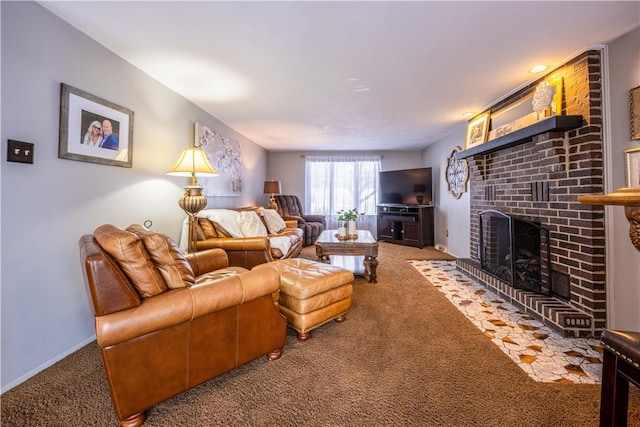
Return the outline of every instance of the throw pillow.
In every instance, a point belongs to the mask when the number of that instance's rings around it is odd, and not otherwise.
[[[94,231],[93,236],[101,247],[116,260],[124,272],[130,280],[142,298],[147,298],[161,293],[167,290],[167,287],[159,272],[155,267],[143,243],[135,233],[128,232],[110,224],[106,224],[99,227]]]
[[[252,211],[243,211],[239,212],[239,216],[238,221],[244,237],[252,237],[267,236],[267,230],[266,228],[258,216],[256,212]]]
[[[221,226],[231,237],[239,238],[244,237],[238,222],[238,217],[240,213],[234,210],[224,209],[206,209],[199,212],[197,216],[207,218]]]
[[[286,224],[281,216],[273,209],[265,209],[261,211],[270,234],[278,234],[286,229]]]
[[[218,237],[213,222],[207,218],[198,218],[198,222],[203,232],[203,238],[198,240],[203,240],[209,238],[213,238]]]
[[[139,236],[148,252],[150,257],[169,289],[174,289],[186,287],[195,285],[195,276],[190,264],[180,251],[176,244],[166,235],[149,230],[143,226],[138,224],[133,224],[126,229],[132,232]]]

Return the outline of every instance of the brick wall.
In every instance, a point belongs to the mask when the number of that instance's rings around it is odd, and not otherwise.
[[[538,222],[550,229],[552,268],[558,274],[568,276],[570,297],[568,303],[591,317],[596,331],[604,329],[606,318],[604,208],[577,203],[577,197],[583,194],[603,192],[603,164],[600,55],[598,51],[587,51],[540,80],[552,82],[563,79],[562,115],[583,115],[583,127],[564,133],[548,133],[536,136],[529,142],[489,154],[468,158],[470,173],[471,205],[471,251],[473,260],[478,261],[479,225],[479,212],[486,209],[496,209],[532,221]],[[495,112],[531,95],[539,82],[535,82],[491,108]]]

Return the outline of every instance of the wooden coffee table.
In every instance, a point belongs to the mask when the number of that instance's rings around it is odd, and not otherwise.
[[[337,236],[337,230],[324,230],[315,242],[316,254],[322,261],[329,262],[334,265],[339,265],[347,268],[357,274],[361,274],[368,279],[369,283],[377,283],[376,271],[378,263],[377,259],[378,251],[378,242],[368,230],[358,230],[358,237],[353,239],[343,240],[339,240]],[[361,265],[364,269],[359,268]]]

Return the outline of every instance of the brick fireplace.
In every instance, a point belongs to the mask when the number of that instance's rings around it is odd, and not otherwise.
[[[604,208],[581,204],[576,200],[579,195],[603,192],[603,164],[600,51],[587,51],[533,84],[510,96],[491,108],[492,114],[531,97],[540,81],[563,81],[562,116],[582,116],[582,125],[568,131],[548,131],[496,150],[467,156],[462,152],[469,164],[471,207],[471,259],[458,259],[458,268],[473,276],[522,309],[567,336],[597,336],[606,326],[605,259]],[[479,212],[491,209],[539,224],[549,229],[549,239],[552,282],[551,295],[542,295],[513,287],[483,270],[479,265],[480,241]]]

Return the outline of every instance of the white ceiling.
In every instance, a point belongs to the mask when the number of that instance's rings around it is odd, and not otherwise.
[[[269,151],[308,150],[420,150],[468,122],[461,114],[470,110],[478,113],[497,100],[536,79],[526,71],[539,62],[555,67],[593,45],[607,42],[640,24],[640,1],[499,2],[426,1],[355,1],[233,2],[211,1],[186,2],[154,1],[132,2],[40,1],[41,4],[94,39]]]

